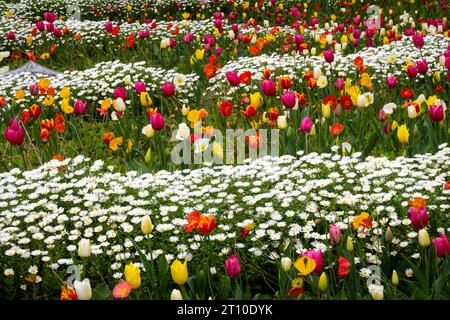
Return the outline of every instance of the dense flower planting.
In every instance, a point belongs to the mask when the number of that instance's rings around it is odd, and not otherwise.
[[[0,297],[43,299],[332,299],[448,299],[450,267],[449,220],[450,197],[449,148],[450,42],[449,1],[406,1],[184,0],[176,1],[68,0],[0,1],[0,133]]]

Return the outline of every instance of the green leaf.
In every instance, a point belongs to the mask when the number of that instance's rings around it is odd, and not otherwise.
[[[129,238],[130,240],[133,244],[138,253],[142,263],[143,263],[144,266],[148,277],[151,283],[152,287],[155,287],[156,283],[156,279],[154,274],[153,273],[153,269],[149,262],[145,256],[139,248],[136,242],[131,238]]]
[[[111,297],[111,291],[108,286],[104,283],[103,283],[94,288],[92,294],[92,300],[106,300],[106,299]]]

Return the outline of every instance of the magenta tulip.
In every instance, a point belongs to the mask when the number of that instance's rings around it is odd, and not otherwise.
[[[126,89],[122,87],[118,87],[114,89],[114,99],[116,99],[120,97],[125,102],[127,97],[126,94]]]
[[[175,88],[172,83],[166,82],[160,88],[165,96],[170,97],[174,95],[175,93]]]
[[[416,67],[418,71],[420,74],[424,74],[428,72],[428,65],[426,61],[427,60],[416,61]]]
[[[441,235],[440,237],[432,239],[432,243],[435,249],[436,253],[439,257],[445,257],[446,255],[450,255],[450,244],[446,235]]]
[[[74,110],[75,114],[80,115],[84,114],[87,108],[87,102],[84,102],[80,100],[77,100],[74,105]]]
[[[6,138],[8,142],[14,145],[20,145],[23,143],[24,139],[24,130],[20,124],[18,119],[14,118],[11,118],[9,124],[6,128],[3,134],[5,138]]]
[[[239,86],[240,82],[240,80],[237,71],[231,71],[226,73],[226,77],[228,81],[231,86]]]
[[[42,21],[38,21],[36,24],[36,28],[41,32],[45,30],[45,23]]]
[[[189,33],[185,35],[183,39],[184,43],[186,44],[191,43],[194,39],[194,35],[193,33]]]
[[[272,96],[276,95],[276,87],[275,82],[271,79],[263,81],[262,81],[261,85],[263,94],[267,96]]]
[[[241,270],[239,261],[236,254],[234,253],[233,253],[230,258],[225,261],[226,271],[227,275],[232,278],[239,276]]]
[[[312,122],[310,117],[307,117],[303,118],[300,124],[300,130],[305,133],[310,133],[312,128],[313,123]]]
[[[146,84],[143,82],[136,82],[135,85],[135,90],[137,94],[139,94],[146,91]]]
[[[417,76],[418,72],[417,68],[414,66],[411,65],[407,67],[407,74],[409,78],[415,78]]]
[[[152,127],[155,131],[159,131],[163,129],[164,129],[165,125],[164,118],[161,114],[162,113],[155,113],[150,116],[150,122]]]
[[[386,80],[387,86],[390,88],[395,88],[397,84],[397,78],[393,76],[391,77],[387,77]]]
[[[413,43],[416,48],[421,49],[424,45],[424,39],[420,33],[415,33],[412,37]]]
[[[52,23],[47,23],[46,26],[45,25],[47,31],[49,32],[53,32],[54,28],[54,24]]]
[[[6,36],[8,40],[15,40],[16,38],[15,33],[11,31],[9,31]]]
[[[58,28],[54,28],[53,31],[54,36],[57,38],[58,38],[62,37],[62,31]]]
[[[296,96],[294,92],[290,91],[285,91],[281,96],[281,100],[284,106],[288,109],[292,109],[296,104]]]
[[[444,109],[442,105],[438,105],[440,106],[430,106],[429,111],[430,117],[433,121],[437,121],[438,122],[443,120],[444,118]]]
[[[326,62],[331,63],[334,61],[334,54],[332,50],[330,49],[328,50],[324,50],[323,53],[324,58]]]
[[[303,35],[301,34],[296,34],[294,37],[294,41],[296,45],[301,45],[304,41]]]
[[[425,207],[421,207],[420,209],[416,210],[413,208],[409,208],[410,216],[411,223],[415,229],[422,229],[428,225],[429,217]]]
[[[329,232],[330,239],[331,241],[334,245],[339,244],[342,240],[342,234],[340,229],[339,228],[336,224],[332,224],[330,227]]]
[[[50,23],[53,23],[56,19],[56,13],[52,12],[45,12],[43,16],[44,16],[44,20]]]
[[[113,29],[113,25],[111,21],[107,21],[105,24],[105,31],[109,33],[111,33]]]
[[[306,256],[316,261],[316,268],[314,269],[313,274],[319,274],[322,272],[323,264],[323,260],[322,251],[320,250],[315,250],[309,249],[304,253],[303,252],[302,256]]]
[[[337,78],[335,84],[336,88],[339,90],[344,90],[345,86],[345,82],[344,78]]]

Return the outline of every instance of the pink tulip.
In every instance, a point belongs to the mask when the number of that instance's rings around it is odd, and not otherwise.
[[[450,255],[450,244],[446,235],[441,235],[440,237],[432,239],[432,243],[436,251],[436,253],[439,257],[443,257],[447,255]]]
[[[301,45],[304,41],[303,35],[301,34],[296,34],[294,37],[294,41],[296,45]]]
[[[165,96],[169,97],[174,95],[175,93],[175,88],[172,83],[166,82],[160,88]]]
[[[407,67],[407,74],[409,78],[415,78],[417,76],[418,72],[417,68],[414,66],[411,65]]]
[[[84,114],[87,108],[87,102],[84,102],[80,100],[77,100],[74,105],[74,110],[75,114],[80,115]]]
[[[231,86],[238,86],[240,83],[239,77],[237,71],[231,71],[226,73],[226,77],[228,81]]]
[[[345,80],[342,78],[337,78],[335,84],[336,88],[339,90],[344,90],[345,86]]]
[[[317,250],[307,249],[309,250],[302,254],[302,256],[306,256],[316,261],[316,268],[314,269],[313,274],[319,274],[322,272],[323,264],[323,259],[322,252],[321,250]]]
[[[176,45],[176,40],[172,38],[170,38],[169,41],[169,46],[170,48],[174,48]]]
[[[57,38],[58,38],[62,37],[62,31],[58,28],[54,28],[53,31],[54,36]]]
[[[276,87],[275,82],[271,79],[263,81],[262,81],[261,85],[263,94],[267,96],[272,96],[276,95]]]
[[[388,77],[386,78],[387,86],[390,88],[395,88],[397,84],[397,78],[393,76],[392,77]]]
[[[45,26],[47,31],[49,32],[53,32],[54,28],[54,27],[53,23],[47,23]]]
[[[328,50],[324,50],[323,53],[324,58],[326,62],[331,63],[334,61],[334,54],[332,50],[330,49]]]
[[[424,74],[428,72],[428,66],[426,60],[416,61],[416,67],[418,71],[420,74]]]
[[[290,91],[285,91],[281,96],[281,100],[284,106],[288,109],[292,109],[296,104],[296,96],[294,92]]]
[[[415,229],[422,229],[428,225],[429,217],[425,207],[421,207],[418,211],[413,208],[409,208],[410,216],[411,223]]]
[[[329,232],[330,239],[333,244],[339,244],[342,240],[342,235],[341,231],[337,225],[336,224],[332,224],[330,227]]]
[[[233,253],[230,258],[225,261],[226,271],[227,275],[232,278],[239,276],[241,270],[239,261],[236,254],[234,253]]]
[[[355,29],[352,34],[354,35],[352,36],[356,39],[359,39],[361,34],[361,31],[359,29]]]
[[[412,37],[413,43],[416,48],[421,49],[424,45],[424,39],[420,33],[415,33]]]
[[[5,138],[6,138],[8,142],[14,145],[20,145],[23,143],[24,139],[24,130],[20,124],[18,119],[14,118],[11,118],[9,124],[6,128],[3,134]]]
[[[126,96],[126,92],[125,88],[121,87],[118,87],[114,89],[114,99],[116,99],[120,97],[125,102],[127,97]]]
[[[216,55],[219,56],[222,54],[222,47],[218,46],[220,47],[216,47]]]
[[[430,117],[433,121],[437,121],[438,122],[443,120],[444,118],[444,109],[442,105],[438,105],[440,106],[430,106],[429,111]]]
[[[146,91],[146,84],[143,82],[136,82],[135,85],[135,90],[137,94],[139,94]]]
[[[310,117],[307,117],[303,118],[300,124],[300,130],[305,133],[310,133],[313,125]]]
[[[150,33],[150,30],[142,30],[138,32],[138,36],[140,40],[141,38],[141,40],[146,38],[149,37]]]
[[[191,43],[194,39],[194,35],[193,33],[189,33],[185,35],[183,39],[184,43],[189,44],[187,43]]]
[[[152,126],[152,127],[155,131],[159,131],[163,129],[164,129],[165,125],[164,118],[161,114],[162,113],[156,113],[150,116],[150,122]]]

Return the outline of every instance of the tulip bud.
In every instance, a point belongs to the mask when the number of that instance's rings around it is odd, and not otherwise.
[[[150,234],[152,232],[153,228],[152,222],[150,217],[149,215],[145,215],[142,219],[141,224],[141,231],[146,235]]]
[[[420,246],[425,248],[426,247],[430,246],[430,242],[431,243],[429,235],[426,229],[420,229],[418,233],[418,239]]]
[[[394,270],[393,269],[391,281],[394,286],[397,286],[399,282],[398,276],[396,271]]]
[[[347,251],[351,252],[355,249],[354,248],[352,241],[352,238],[350,237],[348,237],[347,240],[346,247]]]
[[[369,286],[369,292],[374,300],[383,300],[384,296],[384,287],[381,285],[377,285],[373,284]]]
[[[388,225],[388,227],[385,233],[385,238],[386,242],[391,243],[393,239],[393,233],[390,227]]]
[[[76,280],[74,281],[74,285],[78,300],[90,300],[92,297],[92,291],[89,279],[85,278],[82,282]]]
[[[144,159],[146,163],[149,163],[151,160],[151,149],[150,147],[147,151]]]
[[[173,289],[171,295],[170,299],[173,300],[183,300],[183,298],[181,292],[177,289]]]
[[[328,283],[327,278],[327,276],[325,272],[322,272],[322,273],[319,279],[318,287],[320,291],[325,292],[327,288]]]
[[[131,83],[131,77],[130,75],[126,75],[123,80],[125,84],[126,85],[130,85]]]
[[[289,271],[291,268],[292,264],[292,260],[288,257],[283,257],[281,260],[281,265],[283,269],[285,272],[289,272]]]
[[[78,244],[78,255],[83,258],[92,256],[91,255],[91,248],[89,239],[86,239],[84,238],[80,240]]]

